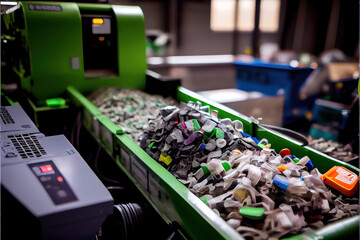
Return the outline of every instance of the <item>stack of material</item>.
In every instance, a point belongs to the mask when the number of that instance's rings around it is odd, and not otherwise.
[[[138,137],[148,125],[149,120],[154,119],[159,115],[160,108],[170,105],[176,104],[175,100],[171,98],[165,98],[159,95],[151,95],[139,90],[117,87],[109,87],[107,88],[102,88],[95,91],[88,96],[88,99],[101,110],[103,114],[110,118],[113,122],[121,127],[123,131],[131,136],[134,141],[137,141]]]
[[[276,238],[311,231],[333,221],[358,214],[358,199],[350,197],[357,191],[358,179],[357,175],[345,169],[338,171],[349,178],[344,182],[352,183],[352,189],[349,193],[338,186],[331,185],[335,191],[325,185],[332,176],[333,172],[322,175],[307,156],[298,159],[287,149],[283,149],[278,155],[272,148],[266,139],[259,140],[244,133],[240,120],[219,119],[214,111],[210,114],[201,110],[207,110],[199,103],[195,104],[191,102],[188,104],[181,103],[179,108],[171,106],[161,109],[161,117],[150,121],[149,126],[140,137],[140,146],[150,155],[166,168],[180,181],[185,185],[230,225],[244,237],[259,239]]]
[[[359,158],[359,156],[358,155],[353,153],[353,150],[351,145],[350,144],[344,145],[340,143],[332,141],[333,140],[326,140],[322,138],[317,139],[313,139],[310,135],[309,140],[309,146],[330,156],[343,161],[346,162],[350,162]]]

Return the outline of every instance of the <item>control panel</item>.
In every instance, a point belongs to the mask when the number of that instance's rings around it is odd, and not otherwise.
[[[31,164],[28,165],[40,182],[44,188],[47,193],[50,197],[55,205],[61,204],[69,202],[76,201],[77,198],[60,172],[52,161],[47,161],[43,162]]]
[[[8,211],[2,212],[2,228],[4,232],[3,239],[27,239],[27,234],[37,239],[48,239],[54,240],[61,239],[92,239],[107,216],[112,213],[113,205],[113,198],[109,192],[81,156],[64,135],[46,136],[39,131],[20,105],[0,107],[1,128],[0,126],[0,138],[1,179],[2,191],[1,200]],[[19,226],[27,226],[27,230],[18,231]]]

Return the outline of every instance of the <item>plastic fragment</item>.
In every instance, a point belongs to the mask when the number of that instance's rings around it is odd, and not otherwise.
[[[167,155],[169,156],[165,156],[164,154],[161,154],[160,157],[160,161],[161,161],[167,165],[169,165],[170,164],[172,160],[171,156]]]
[[[340,166],[335,166],[332,168],[321,177],[325,184],[337,190],[346,196],[352,196],[356,191],[358,187],[358,184],[359,178],[356,174],[345,168]]]
[[[283,149],[279,152],[279,153],[281,157],[284,157],[288,155],[291,155],[291,153],[289,149],[285,148]]]
[[[255,220],[260,220],[264,218],[264,208],[247,207],[243,207],[240,209],[240,213],[245,217]]]
[[[287,168],[286,166],[280,166],[276,168],[281,172],[285,171]]]

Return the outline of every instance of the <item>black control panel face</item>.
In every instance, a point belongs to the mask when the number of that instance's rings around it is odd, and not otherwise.
[[[81,16],[83,40],[83,50],[84,72],[86,79],[115,77],[119,75],[118,66],[118,45],[117,34],[116,19],[113,11],[99,11],[95,12],[86,10],[81,10]]]
[[[49,195],[55,205],[63,204],[69,202],[76,201],[77,199],[73,192],[60,172],[55,165],[53,161],[47,161],[39,163],[28,164],[32,172],[33,172]]]

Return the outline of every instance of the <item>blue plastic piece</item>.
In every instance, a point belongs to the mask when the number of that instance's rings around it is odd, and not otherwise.
[[[255,142],[257,144],[261,141],[256,138],[257,137],[252,137],[252,138]]]
[[[250,135],[243,132],[241,132],[242,136],[244,137],[248,137],[252,138]]]
[[[250,135],[243,132],[241,132],[241,133],[243,137],[247,137],[252,138],[255,142],[257,144],[261,141],[259,140],[255,137],[253,137]]]
[[[201,144],[200,149],[206,149],[206,145],[205,144]]]
[[[290,184],[289,180],[285,177],[281,175],[276,175],[273,179],[273,183],[285,191],[286,191]]]
[[[308,169],[308,171],[310,171],[314,169],[314,167],[310,159],[305,165]]]

